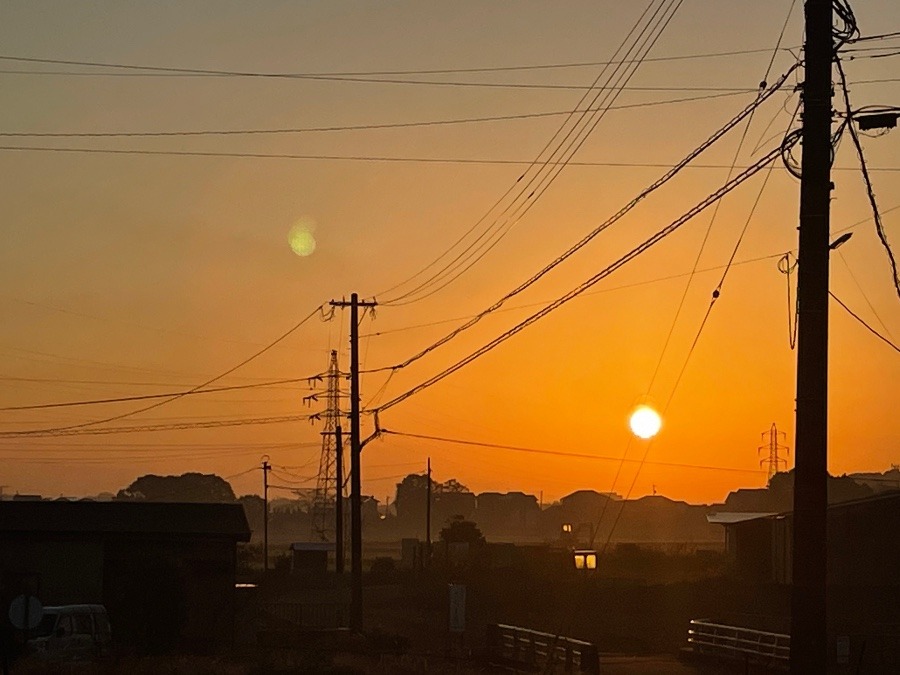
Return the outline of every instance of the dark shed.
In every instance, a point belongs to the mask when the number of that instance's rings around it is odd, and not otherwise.
[[[237,541],[249,542],[250,532],[241,504],[59,501],[0,502],[0,597],[4,602],[23,591],[35,594],[45,605],[103,603],[108,610],[116,642],[144,650],[209,649],[232,641]]]

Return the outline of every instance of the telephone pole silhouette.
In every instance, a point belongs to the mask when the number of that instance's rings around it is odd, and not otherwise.
[[[342,492],[342,487],[338,482],[336,474],[337,452],[336,429],[341,416],[340,403],[338,356],[337,350],[332,350],[327,376],[327,406],[324,416],[324,427],[322,432],[322,447],[316,487],[312,507],[312,536],[324,542],[336,540],[336,524],[335,515],[337,508],[336,504]]]
[[[835,55],[833,36],[833,0],[806,0],[804,7],[806,40],[804,81],[802,87],[802,142],[798,264],[798,343],[796,397],[795,482],[794,486],[790,669],[792,673],[824,673],[827,669],[828,640],[826,618],[827,498],[828,299],[832,133],[832,66]]]
[[[263,548],[264,560],[264,572],[268,573],[269,567],[268,523],[269,517],[268,494],[268,474],[271,469],[271,465],[267,460],[263,460],[262,464],[263,478],[263,489],[264,511],[263,517],[264,521],[264,544]]]
[[[426,538],[425,561],[425,567],[430,568],[431,564],[432,550],[432,538],[431,534],[432,508],[433,495],[431,459],[428,456],[427,463],[426,507]]]
[[[768,435],[768,442],[758,447],[758,454],[764,450],[768,452],[768,456],[760,460],[760,466],[767,465],[768,480],[771,481],[772,477],[778,472],[779,466],[784,465],[785,469],[787,468],[787,460],[779,455],[779,451],[782,450],[787,454],[791,452],[788,446],[779,444],[778,440],[779,436],[786,440],[786,433],[778,431],[775,423],[773,422],[769,431],[761,433],[761,435],[764,441]]]
[[[349,302],[345,300],[329,302],[332,307],[350,307],[350,437],[350,473],[351,493],[350,497],[351,523],[351,599],[350,628],[358,632],[362,630],[363,621],[362,575],[361,495],[360,456],[362,445],[360,434],[360,402],[358,330],[359,326],[359,307],[373,308],[378,304],[374,301],[360,301],[357,294],[352,293]]]

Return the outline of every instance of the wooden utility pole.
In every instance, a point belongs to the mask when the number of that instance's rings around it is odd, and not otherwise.
[[[803,112],[798,271],[798,332],[795,471],[793,528],[791,648],[790,666],[792,673],[826,673],[828,648],[826,616],[827,498],[828,295],[829,279],[830,180],[832,113],[832,65],[834,57],[832,0],[805,0],[805,74],[803,86]]]
[[[426,566],[430,566],[432,551],[431,524],[431,515],[433,495],[432,494],[432,474],[430,456],[427,460],[427,475],[426,498]]]
[[[264,572],[268,573],[269,567],[269,556],[268,533],[268,517],[269,513],[268,500],[268,474],[272,467],[266,459],[262,463],[263,478],[264,520]]]
[[[342,428],[339,423],[335,429],[335,463],[336,485],[335,510],[335,573],[341,576],[344,572],[344,528],[343,505],[343,449]]]
[[[350,629],[361,632],[363,625],[362,568],[361,498],[360,454],[362,445],[360,435],[360,400],[358,335],[359,321],[359,307],[376,307],[375,301],[360,301],[357,294],[353,292],[349,301],[330,301],[332,307],[350,307],[350,354],[351,358],[350,371],[350,465],[351,493],[350,497],[351,519],[351,598]]]

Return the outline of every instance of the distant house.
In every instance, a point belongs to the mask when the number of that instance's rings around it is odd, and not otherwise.
[[[250,533],[241,504],[121,502],[0,501],[0,604],[8,607],[8,599],[24,592],[35,594],[45,605],[101,603],[107,607],[116,641],[139,649],[160,651],[174,648],[207,649],[229,643],[233,635],[236,543],[249,541]]]
[[[496,492],[485,492],[477,495],[475,518],[479,526],[487,535],[496,536],[522,536],[532,533],[537,526],[541,513],[537,498],[533,495],[517,492],[502,493]]]

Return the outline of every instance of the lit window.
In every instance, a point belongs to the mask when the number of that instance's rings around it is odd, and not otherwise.
[[[593,570],[597,569],[597,553],[593,550],[576,550],[574,553],[574,558],[575,568],[579,570],[587,569],[588,570]]]

